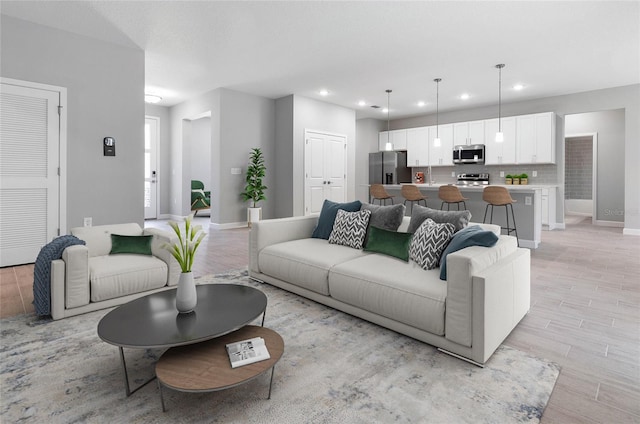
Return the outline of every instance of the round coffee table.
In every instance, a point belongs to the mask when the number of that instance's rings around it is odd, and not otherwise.
[[[119,347],[121,361],[124,372],[126,396],[130,395],[153,380],[155,376],[133,390],[130,388],[123,348],[166,348],[203,342],[221,336],[239,329],[250,323],[263,314],[262,325],[266,314],[267,296],[259,290],[252,287],[234,284],[204,284],[196,286],[198,301],[195,310],[188,314],[178,314],[175,303],[176,289],[157,292],[134,300],[120,306],[106,314],[99,322],[97,331],[99,336],[103,341]]]
[[[156,364],[156,372],[163,411],[165,411],[165,404],[162,390],[163,386],[179,391],[188,392],[206,392],[222,390],[240,385],[252,380],[271,369],[271,376],[268,396],[270,400],[275,365],[282,356],[284,349],[284,341],[278,333],[268,328],[249,325],[234,332],[218,338],[195,344],[171,348],[164,353]],[[249,339],[262,336],[271,358],[235,368],[231,367],[229,356],[226,350],[227,344]]]

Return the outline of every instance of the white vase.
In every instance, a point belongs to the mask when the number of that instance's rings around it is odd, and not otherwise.
[[[178,281],[178,285],[176,295],[176,307],[179,313],[188,313],[194,310],[197,304],[197,296],[196,287],[192,272],[187,272],[185,273],[181,273]]]
[[[262,208],[260,207],[254,208],[250,207],[249,209],[248,207],[248,226],[251,227],[252,222],[256,222],[261,220],[262,212]]]

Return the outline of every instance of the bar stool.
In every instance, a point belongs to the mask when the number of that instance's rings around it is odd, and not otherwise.
[[[489,206],[491,206],[491,214],[489,223],[493,223],[493,206],[505,206],[506,222],[507,222],[506,227],[500,227],[503,229],[507,230],[507,235],[514,232],[519,244],[519,240],[517,234],[515,218],[513,210],[513,204],[517,200],[512,199],[507,189],[503,187],[495,186],[488,186],[484,188],[482,198],[487,203],[484,216],[483,223],[486,223],[486,217]],[[510,206],[513,223],[513,227],[510,227],[509,220],[509,208]]]
[[[372,184],[370,187],[370,193],[371,199],[370,201],[373,205],[373,201],[378,200],[382,206],[382,204],[386,204],[386,200],[390,199],[392,204],[394,204],[393,196],[388,193],[382,184]]]
[[[465,201],[469,199],[463,197],[458,187],[451,185],[444,185],[439,187],[438,196],[442,201],[441,210],[443,210],[444,204],[447,203],[447,210],[450,210],[450,204],[454,203],[457,204],[458,210],[460,210],[460,203],[462,203],[465,210],[467,209]]]
[[[415,201],[420,205],[420,201],[424,201],[425,207],[427,207],[427,197],[422,194],[419,190],[417,186],[410,184],[403,184],[401,187],[401,195],[405,198],[404,205],[408,200],[411,204],[411,210]]]

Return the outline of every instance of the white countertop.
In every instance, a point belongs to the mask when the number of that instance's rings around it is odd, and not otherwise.
[[[495,186],[499,186],[507,188],[509,190],[523,191],[538,190],[552,188],[557,188],[557,185],[532,184],[522,185],[513,185],[493,184],[489,185]],[[467,190],[478,191],[483,190],[486,185],[470,186],[463,186],[452,184],[441,184],[435,183],[431,185],[427,184],[412,184],[421,189],[437,189],[441,186],[448,185],[454,185],[462,191]],[[402,185],[412,183],[401,183],[403,184],[388,185],[390,184],[384,185],[385,188],[394,189],[400,189]]]

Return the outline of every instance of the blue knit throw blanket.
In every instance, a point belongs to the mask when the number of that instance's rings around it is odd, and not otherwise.
[[[50,295],[51,275],[51,262],[56,259],[60,259],[64,250],[69,246],[76,245],[86,245],[85,241],[79,239],[72,235],[64,235],[53,240],[42,248],[37,257],[34,268],[34,285],[33,283],[35,313],[39,316],[46,316],[51,315],[51,299]]]

